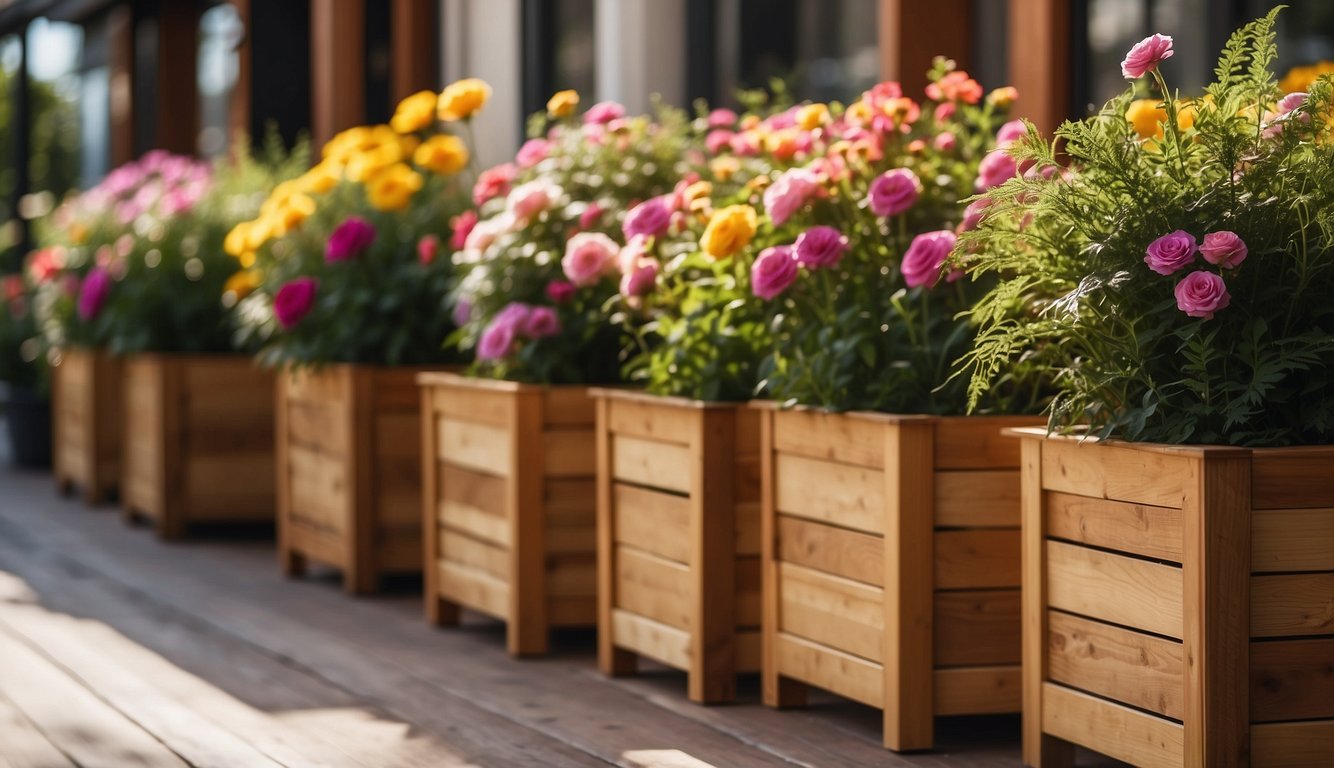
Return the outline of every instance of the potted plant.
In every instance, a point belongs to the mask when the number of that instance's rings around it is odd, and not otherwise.
[[[980,325],[977,349],[966,359],[975,398],[1023,362],[1053,373],[1058,392],[1049,412],[1049,431],[1021,431],[1023,464],[1024,760],[1031,765],[1069,765],[1075,744],[1142,765],[1320,765],[1334,760],[1331,615],[1334,436],[1334,352],[1327,299],[1334,289],[1331,115],[1334,83],[1322,76],[1305,92],[1281,97],[1272,75],[1275,12],[1233,34],[1203,95],[1188,103],[1169,88],[1159,65],[1173,54],[1172,38],[1156,34],[1133,47],[1121,66],[1132,87],[1085,121],[1064,124],[1056,134],[1072,164],[1068,174],[1011,180],[989,193],[988,216],[961,244],[961,262],[974,272],[1008,275],[971,312]],[[1013,149],[1019,163],[1053,164],[1053,149],[1032,135]],[[1138,95],[1147,93],[1156,114],[1127,114]]]
[[[0,408],[3,412],[9,434],[11,459],[18,467],[46,468],[51,462],[51,415],[49,395],[49,375],[32,310],[32,293],[23,273],[0,276],[0,388]]]
[[[578,95],[564,91],[551,99],[547,115],[533,119],[534,135],[511,162],[482,173],[473,192],[477,212],[467,213],[456,233],[454,260],[461,271],[455,301],[460,327],[449,343],[474,352],[477,359],[468,375],[425,374],[420,379],[428,423],[423,434],[426,456],[424,527],[427,536],[426,613],[432,624],[455,624],[461,606],[507,621],[507,649],[518,656],[545,653],[551,627],[595,624],[595,495],[594,410],[587,386],[620,382],[622,333],[603,307],[617,294],[619,245],[612,239],[631,204],[671,191],[682,174],[689,125],[680,113],[664,109],[652,116],[626,117],[621,105],[602,102],[577,115]]]
[[[979,416],[966,416],[962,382],[950,379],[950,363],[968,348],[974,327],[958,316],[986,287],[942,268],[959,230],[975,224],[976,209],[964,210],[962,199],[1019,172],[1000,146],[1023,127],[1001,121],[1015,91],[1005,87],[985,96],[980,85],[945,59],[937,59],[924,102],[905,96],[897,83],[881,83],[843,110],[812,107],[793,115],[798,145],[811,147],[806,162],[778,173],[765,190],[761,234],[752,245],[751,291],[772,318],[773,350],[761,372],[771,402],[759,405],[762,421],[763,693],[767,705],[801,704],[807,685],[822,688],[884,710],[884,744],[898,750],[930,748],[936,715],[1010,712],[1019,710],[1018,452],[999,437],[1002,427],[1035,423],[1027,416],[1039,391],[998,385]]]
[[[464,207],[470,153],[460,134],[490,93],[481,81],[459,81],[438,94],[424,90],[402,101],[389,125],[355,127],[337,135],[324,146],[322,160],[302,176],[275,186],[256,218],[232,229],[225,244],[256,289],[239,304],[247,333],[265,338],[258,359],[278,369],[276,414],[279,553],[284,573],[299,574],[310,559],[342,569],[345,590],[360,594],[375,591],[383,574],[421,572],[420,402],[415,374],[458,362],[458,354],[439,343],[454,328],[446,302],[454,271],[439,242],[448,235],[450,217]]]

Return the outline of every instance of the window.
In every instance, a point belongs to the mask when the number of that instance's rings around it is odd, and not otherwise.
[[[524,65],[523,112],[529,114],[543,110],[549,96],[558,90],[575,89],[587,100],[595,95],[595,0],[526,0],[523,15]]]
[[[206,10],[200,17],[197,77],[200,128],[197,143],[197,152],[204,157],[216,157],[226,152],[231,140],[231,99],[239,76],[239,57],[237,49],[244,31],[242,21],[235,7],[229,3],[222,3]]]

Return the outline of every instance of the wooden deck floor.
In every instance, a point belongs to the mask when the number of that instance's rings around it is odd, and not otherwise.
[[[94,509],[55,497],[49,476],[0,468],[0,765],[21,766],[634,766],[745,768],[764,766],[1018,766],[1017,717],[942,720],[943,749],[927,754],[895,755],[879,748],[879,712],[829,697],[802,711],[775,712],[758,705],[757,683],[749,681],[738,705],[703,709],[684,700],[684,676],[665,670],[628,680],[607,680],[596,671],[590,633],[564,636],[552,658],[517,662],[505,656],[499,625],[479,619],[458,630],[432,630],[421,619],[420,600],[409,584],[392,596],[367,599],[346,598],[330,577],[288,582],[279,575],[271,543],[263,538],[202,539],[183,544],[161,545],[148,530],[127,528],[111,508]]]

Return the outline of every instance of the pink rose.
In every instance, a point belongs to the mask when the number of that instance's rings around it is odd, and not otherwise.
[[[526,169],[534,166],[548,156],[551,148],[550,142],[541,138],[534,138],[526,141],[521,147],[516,156],[517,167]]]
[[[956,242],[956,235],[950,229],[920,234],[915,237],[903,257],[900,268],[908,287],[934,287],[939,280],[941,270]]]
[[[764,190],[763,199],[766,211],[775,225],[781,226],[819,190],[819,179],[813,172],[803,168],[795,168],[784,172]]]
[[[869,191],[869,207],[875,216],[886,217],[904,213],[914,205],[919,195],[921,186],[917,176],[910,169],[898,168],[882,174],[871,183]]]
[[[546,286],[545,291],[546,296],[552,301],[557,304],[562,304],[572,299],[577,289],[575,285],[569,282],[557,280],[550,283]]]
[[[374,241],[377,235],[374,226],[364,218],[352,216],[342,222],[330,236],[326,245],[325,258],[328,263],[342,262],[360,256]]]
[[[621,104],[611,101],[605,101],[596,104],[589,108],[582,118],[586,124],[604,125],[624,116],[625,110]]]
[[[419,239],[417,246],[418,262],[424,266],[428,266],[434,262],[438,255],[440,250],[440,239],[434,235],[426,235]]]
[[[450,245],[453,250],[462,250],[466,245],[470,234],[478,222],[478,215],[475,210],[469,209],[451,219],[452,231]]]
[[[731,152],[739,156],[746,157],[758,155],[760,150],[760,145],[758,139],[753,132],[748,131],[733,135],[730,144]]]
[[[81,321],[88,322],[98,315],[104,306],[110,292],[111,284],[111,277],[108,271],[100,267],[94,267],[86,276],[78,292],[77,313]]]
[[[561,193],[559,187],[543,178],[526,183],[514,188],[507,197],[506,206],[518,221],[525,222],[530,221],[553,206]]]
[[[796,280],[799,270],[795,255],[791,246],[775,246],[762,250],[751,267],[752,290],[755,295],[766,300],[770,300],[782,293]]]
[[[498,324],[494,322],[484,330],[479,340],[476,353],[479,360],[499,360],[507,356],[512,350],[515,338],[515,326],[508,324]]]
[[[735,124],[738,118],[737,114],[733,110],[722,108],[712,110],[708,115],[707,123],[710,128],[716,128],[729,127]]]
[[[935,107],[934,114],[934,118],[936,122],[944,122],[950,119],[955,115],[957,108],[956,104],[952,102],[942,102]]]
[[[615,264],[619,249],[614,241],[603,233],[579,233],[568,239],[562,263],[562,269],[567,278],[576,286],[586,286],[596,283]]]
[[[465,298],[460,298],[455,305],[451,316],[453,321],[456,326],[462,326],[466,324],[471,320],[472,312],[472,305],[470,301]]]
[[[1004,149],[998,149],[990,152],[985,156],[979,165],[978,176],[975,187],[979,192],[991,189],[1018,175],[1019,170],[1014,158]]]
[[[1248,255],[1248,248],[1239,236],[1230,231],[1217,231],[1205,235],[1199,249],[1200,253],[1207,262],[1228,269],[1235,269]]]
[[[498,237],[511,230],[514,224],[514,219],[512,215],[505,213],[476,223],[471,229],[465,240],[465,250],[483,252],[490,247]]]
[[[733,131],[725,129],[713,129],[707,135],[705,141],[708,152],[716,155],[730,148],[732,140],[736,134]]]
[[[627,239],[640,235],[655,237],[660,237],[668,231],[672,218],[672,212],[667,201],[662,195],[640,203],[628,211],[622,226],[622,231]]]
[[[600,220],[605,209],[596,202],[593,202],[588,204],[579,217],[579,229],[586,230],[593,228]]]
[[[1005,147],[1026,137],[1028,133],[1027,128],[1023,120],[1018,119],[1007,122],[1001,126],[996,135],[996,142],[998,147]]]
[[[637,235],[628,239],[627,243],[619,249],[617,260],[618,267],[622,274],[630,272],[641,259],[647,257],[650,240],[650,235]]]
[[[933,146],[938,150],[944,152],[950,152],[957,146],[957,139],[954,133],[946,131],[939,134],[933,139]]]
[[[964,217],[958,228],[960,232],[973,230],[979,225],[985,214],[986,209],[992,205],[993,201],[988,198],[981,198],[969,204],[964,211]]]
[[[848,238],[835,228],[821,225],[812,227],[801,234],[794,244],[795,255],[798,262],[809,269],[817,269],[835,266],[850,246]]]
[[[1173,56],[1173,38],[1162,34],[1155,34],[1142,40],[1131,48],[1122,63],[1123,76],[1127,79],[1137,79],[1156,69],[1161,62]]]
[[[1154,271],[1165,276],[1172,274],[1192,263],[1197,249],[1197,243],[1195,237],[1181,230],[1177,230],[1154,241],[1147,247],[1144,262]]]
[[[310,277],[300,277],[283,284],[274,296],[273,307],[276,319],[284,329],[291,329],[304,318],[313,307],[318,286],[318,281]]]
[[[652,291],[655,285],[660,266],[657,261],[650,257],[640,257],[623,275],[619,286],[621,294],[628,298],[635,298],[643,296]]]
[[[491,199],[507,194],[513,181],[517,174],[518,168],[513,164],[506,163],[484,171],[479,175],[473,189],[473,204],[479,207]]]
[[[562,330],[559,318],[554,308],[543,306],[537,306],[531,308],[526,317],[519,327],[522,335],[532,339],[538,339],[556,335]]]
[[[1189,274],[1178,283],[1174,290],[1178,308],[1189,316],[1206,319],[1212,319],[1216,311],[1226,308],[1230,303],[1230,296],[1226,289],[1225,282],[1221,276],[1212,272],[1199,270]]]

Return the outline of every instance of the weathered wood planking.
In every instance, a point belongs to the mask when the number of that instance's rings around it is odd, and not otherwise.
[[[705,403],[613,390],[594,390],[598,410],[599,560],[599,663],[606,674],[628,674],[639,654],[688,672],[688,698],[705,703],[729,701],[735,696],[736,674],[758,670],[756,630],[760,623],[759,508],[759,415],[742,405]]]
[[[585,387],[542,387],[470,378],[450,373],[428,373],[418,377],[423,414],[420,443],[423,463],[422,505],[417,514],[426,539],[425,601],[428,621],[438,625],[457,624],[460,607],[479,611],[507,622],[507,649],[514,655],[539,655],[546,652],[552,627],[591,625],[595,614],[595,514],[593,409]]]
[[[121,501],[126,518],[144,517],[153,523],[160,537],[171,539],[184,535],[189,525],[203,523],[273,522],[276,504],[274,417],[274,374],[257,368],[250,359],[238,356],[199,356],[144,354],[127,357],[123,362],[125,423]]]
[[[68,492],[77,486],[89,504],[99,503],[114,497],[121,479],[123,406],[121,360],[100,349],[69,348],[61,351],[60,363],[53,369],[52,384],[53,426],[53,472],[59,491]]]
[[[344,590],[357,595],[375,592],[383,575],[390,573],[416,573],[422,570],[420,514],[421,505],[420,400],[415,381],[419,369],[340,364],[323,368],[282,371],[277,377],[276,416],[279,557],[285,574],[300,574],[309,559],[342,569]]]
[[[1049,438],[1037,431],[1018,430],[1025,454],[1042,458],[1024,463],[1025,577],[1041,585],[1025,596],[1025,699],[1032,730],[1025,730],[1025,763],[1044,766],[1069,765],[1072,743],[1139,765],[1334,765],[1334,561],[1332,557],[1334,448],[1248,449],[1143,445]]]
[[[764,699],[771,707],[800,704],[807,684],[883,709],[884,745],[897,750],[928,749],[934,742],[933,715],[1017,712],[1020,704],[1020,453],[1018,444],[1002,438],[1002,429],[1036,423],[1032,417],[950,418],[789,411],[756,404],[762,416]]]

